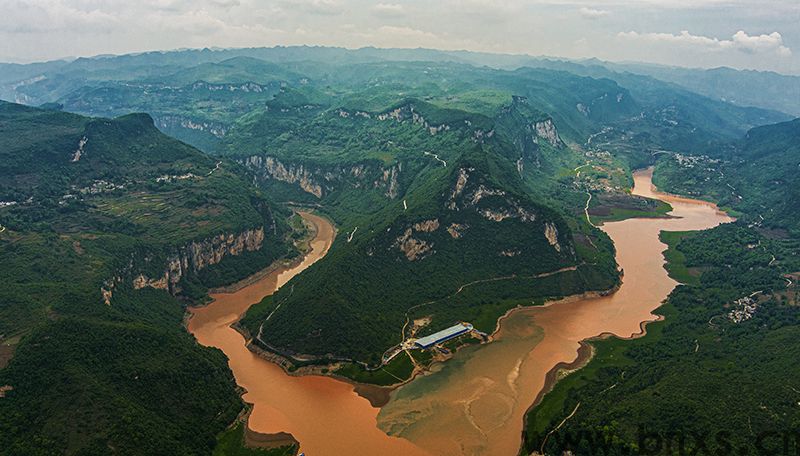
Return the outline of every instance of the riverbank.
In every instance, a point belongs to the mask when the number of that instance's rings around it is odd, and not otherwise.
[[[542,306],[516,308],[505,314],[492,337],[492,343],[464,351],[434,375],[423,377],[398,389],[379,415],[379,426],[393,435],[403,436],[437,454],[512,455],[518,451],[525,418],[532,405],[561,378],[566,370],[573,370],[585,364],[592,355],[586,341],[609,333],[619,338],[641,337],[648,323],[658,319],[653,313],[677,283],[666,274],[662,252],[667,247],[658,238],[662,230],[684,231],[706,229],[731,220],[714,206],[706,202],[670,198],[653,191],[649,171],[639,171],[634,175],[636,195],[665,200],[674,207],[668,218],[631,219],[605,223],[601,227],[615,243],[618,264],[625,271],[621,285],[614,293],[595,293],[552,301]]]
[[[253,406],[246,426],[252,432],[277,438],[285,432],[301,443],[299,451],[309,454],[350,455],[355,447],[366,453],[378,453],[384,456],[431,456],[406,440],[388,436],[376,427],[375,422],[378,410],[356,392],[353,384],[325,375],[293,375],[247,348],[247,339],[238,331],[232,327],[253,304],[260,302],[305,269],[326,255],[334,239],[335,229],[330,222],[314,214],[302,213],[303,218],[317,225],[317,231],[310,243],[311,248],[299,264],[276,268],[255,281],[230,293],[212,294],[213,301],[210,305],[189,309],[192,314],[187,327],[200,344],[218,348],[224,352],[237,383],[244,391],[243,400]]]
[[[360,447],[386,455],[429,454],[462,454],[507,455],[516,453],[527,411],[569,371],[579,368],[591,358],[591,348],[583,348],[588,340],[610,334],[623,338],[644,334],[647,323],[657,318],[652,312],[677,283],[666,275],[662,253],[666,246],[658,239],[661,229],[690,230],[706,228],[726,220],[712,205],[700,202],[676,202],[672,219],[634,219],[604,224],[602,228],[616,242],[618,262],[625,272],[621,286],[611,290],[567,297],[538,306],[513,308],[498,319],[489,343],[448,350],[451,361],[431,363],[428,374],[389,387],[360,384],[335,376],[330,365],[296,369],[280,362],[279,356],[248,345],[250,335],[232,328],[250,306],[267,296],[326,253],[334,231],[316,234],[311,251],[296,267],[280,268],[231,293],[214,295],[214,304],[192,311],[204,314],[205,328],[191,327],[204,322],[194,319],[189,324],[199,341],[221,348],[228,356],[238,384],[246,390],[244,400],[255,405],[247,427],[261,434],[291,433],[309,453],[345,455]],[[637,187],[644,193],[651,192],[649,175],[637,173]],[[265,301],[267,314],[272,309],[270,301]]]

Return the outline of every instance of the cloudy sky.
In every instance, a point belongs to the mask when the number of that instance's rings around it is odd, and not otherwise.
[[[239,47],[301,44],[355,47],[422,47],[471,50],[578,58],[593,57],[616,61],[641,61],[686,66],[753,68],[800,74],[800,0],[463,0],[385,0],[381,2],[349,0],[0,0],[0,60],[24,62],[65,57],[194,47]]]

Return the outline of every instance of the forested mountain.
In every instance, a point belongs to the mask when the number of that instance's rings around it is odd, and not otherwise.
[[[795,273],[800,124],[756,95],[727,102],[725,93],[689,76],[596,61],[571,62],[477,53],[369,48],[280,47],[159,52],[0,67],[0,97],[41,108],[0,102],[0,337],[0,454],[26,454],[43,447],[43,454],[105,454],[110,447],[118,453],[209,454],[216,434],[233,421],[243,406],[221,352],[200,348],[181,326],[186,302],[203,302],[208,287],[231,283],[293,252],[289,205],[311,207],[336,222],[338,234],[327,256],[250,310],[239,326],[254,337],[253,344],[285,356],[297,365],[337,362],[350,372],[379,364],[383,355],[409,335],[408,321],[424,321],[419,336],[465,320],[490,334],[502,314],[516,305],[536,305],[549,298],[612,289],[620,282],[612,242],[592,222],[635,216],[661,216],[670,208],[629,194],[631,169],[656,164],[655,183],[672,192],[710,197],[742,216],[743,224],[688,239],[675,246],[701,274],[697,288],[679,288],[664,310],[680,315],[657,340],[644,339],[624,351],[623,368],[613,363],[590,383],[565,386],[529,425],[526,446],[535,451],[546,428],[577,402],[583,403],[577,423],[595,420],[607,406],[621,416],[630,404],[619,394],[652,395],[675,385],[645,381],[659,374],[679,375],[685,361],[665,355],[692,338],[717,345],[693,366],[756,353],[732,336],[766,349],[790,337],[794,316],[775,295],[760,322],[772,332],[754,335],[756,323],[735,327],[715,340],[700,329],[727,299],[760,288],[778,289],[782,274]],[[763,265],[765,252],[746,246],[758,243],[773,247],[781,271]],[[601,397],[614,384],[621,368],[638,381]],[[676,418],[693,398],[671,394]],[[727,88],[753,75],[723,74]],[[705,249],[716,244],[723,245],[724,262]],[[632,436],[632,423],[619,421],[626,440]],[[765,380],[737,373],[742,383]],[[635,416],[656,416],[649,408]],[[759,369],[773,365],[754,359]]]
[[[400,335],[406,316],[432,318],[428,332],[450,325],[455,321],[472,321],[483,331],[491,332],[498,317],[513,305],[546,296],[565,295],[589,289],[603,290],[614,286],[616,274],[611,264],[596,266],[586,264],[585,253],[577,251],[569,225],[554,211],[538,203],[526,192],[516,169],[490,146],[474,145],[442,166],[437,163],[414,178],[402,198],[353,228],[346,241],[338,244],[325,261],[305,274],[302,280],[282,290],[268,301],[284,303],[266,323],[252,313],[245,322],[253,334],[261,334],[259,341],[285,353],[352,359],[377,364],[383,351],[402,341]],[[491,282],[460,293],[461,286],[480,281]],[[592,252],[607,259],[610,251]],[[270,305],[260,310],[271,313],[274,306]]]
[[[410,309],[431,300],[438,301],[419,311],[433,318],[425,331],[431,332],[461,320],[473,321],[481,330],[491,331],[500,315],[521,301],[613,287],[617,278],[608,238],[587,224],[571,202],[581,197],[576,189],[559,183],[548,170],[574,166],[582,159],[564,144],[552,118],[532,107],[531,100],[517,95],[501,106],[493,92],[475,92],[472,97],[486,97],[489,105],[474,102],[472,110],[458,109],[459,99],[405,99],[381,109],[368,90],[345,97],[345,107],[327,108],[296,92],[284,91],[262,111],[237,125],[226,138],[225,152],[243,162],[268,191],[294,201],[319,204],[340,223],[345,232],[326,259],[248,314],[243,324],[262,344],[283,354],[310,355],[318,359],[350,359],[375,365],[384,351],[401,342],[401,330]],[[461,285],[500,278],[504,279],[454,297]],[[581,234],[577,246],[572,232]]]
[[[800,115],[800,75],[785,75],[767,71],[739,70],[723,67],[704,70],[660,66],[656,65],[616,64],[605,63],[604,65],[616,71],[624,71],[649,76],[679,85],[689,90],[718,100],[725,101],[741,106],[752,106],[775,110],[796,116]]]
[[[26,78],[1,83],[0,97],[28,104],[59,103],[68,111],[90,115],[115,116],[133,112],[149,112],[161,130],[212,153],[235,122],[266,103],[280,86],[314,94],[316,102],[360,92],[357,101],[384,104],[380,106],[354,105],[350,107],[371,110],[388,107],[403,97],[455,96],[458,92],[466,95],[477,88],[527,96],[539,109],[555,117],[564,135],[580,143],[602,130],[610,142],[619,143],[619,137],[635,136],[635,145],[689,152],[713,140],[737,138],[754,126],[788,120],[789,116],[773,111],[742,107],[698,95],[674,84],[593,61],[571,62],[487,54],[416,50],[362,48],[357,50],[317,47],[278,47],[218,50],[191,50],[89,58],[15,71]]]
[[[0,454],[105,454],[111,446],[119,453],[205,454],[211,450],[216,433],[226,428],[243,407],[224,357],[220,352],[200,347],[181,327],[185,307],[175,296],[202,297],[206,287],[227,283],[265,266],[287,252],[287,211],[276,207],[242,178],[236,164],[211,158],[159,132],[145,113],[113,119],[96,119],[2,102],[0,106],[0,271],[0,340],[3,345],[0,379],[4,394],[0,401]]]
[[[688,194],[702,195],[742,213],[747,220],[759,226],[770,228],[788,230],[795,236],[800,232],[800,206],[798,202],[800,195],[800,118],[787,122],[754,128],[741,140],[722,145],[713,154],[696,156],[678,155],[665,157],[659,160],[657,169],[658,183],[673,191]]]
[[[313,343],[304,335],[317,333],[320,320],[331,326],[342,321],[314,310],[334,307],[311,298],[302,285],[295,287],[302,305],[285,306],[272,322],[270,344],[298,353],[342,356],[375,363],[377,355],[394,343],[408,308],[425,299],[441,298],[468,281],[503,276],[505,271],[524,269],[529,275],[587,264],[560,293],[545,287],[531,295],[561,294],[612,286],[613,264],[605,238],[583,221],[583,187],[621,192],[625,185],[625,169],[650,163],[654,153],[695,154],[739,137],[753,126],[787,119],[783,114],[716,101],[647,76],[615,72],[603,66],[565,62],[537,61],[538,68],[500,69],[470,65],[489,55],[435,51],[291,47],[184,51],[82,59],[43,69],[43,75],[13,88],[16,97],[32,103],[55,102],[66,110],[110,117],[140,110],[151,113],[160,129],[206,150],[232,159],[247,168],[253,179],[277,200],[320,205],[345,229],[351,242],[338,241],[329,259],[307,273],[302,283],[327,288],[344,280],[353,287],[325,295],[355,313],[339,312],[341,319],[359,328],[372,327],[372,346],[317,337]],[[521,266],[516,247],[480,245],[475,255],[509,253],[490,268],[461,259],[457,268],[444,267],[455,259],[445,252],[457,238],[421,239],[438,231],[398,241],[412,225],[435,221],[457,225],[470,223],[451,219],[441,198],[452,190],[458,172],[474,167],[480,181],[493,182],[490,192],[517,197],[497,200],[497,211],[528,206],[540,215],[534,231],[541,264]],[[371,276],[360,279],[338,277],[338,269],[378,271],[371,262],[388,260],[392,242],[438,253],[397,270],[380,296],[370,291]],[[453,270],[453,276],[437,279],[428,273],[414,290],[404,286],[422,265]],[[568,172],[592,161],[604,166],[586,171],[587,184],[575,184]],[[556,252],[544,242],[546,232],[558,231],[565,249]],[[430,330],[451,323],[452,318],[479,318],[471,311],[435,320]],[[490,63],[497,67],[513,68],[513,58],[500,56]],[[366,318],[374,302],[384,319]],[[260,328],[255,313],[247,321],[252,332]],[[491,315],[511,305],[511,298]],[[380,232],[400,233],[381,239]],[[486,313],[483,329],[492,327]],[[473,233],[483,229],[475,220]]]

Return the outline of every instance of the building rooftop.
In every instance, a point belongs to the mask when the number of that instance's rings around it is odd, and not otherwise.
[[[421,347],[426,348],[440,342],[444,341],[472,330],[473,326],[468,323],[460,323],[427,336],[417,339],[415,343]]]

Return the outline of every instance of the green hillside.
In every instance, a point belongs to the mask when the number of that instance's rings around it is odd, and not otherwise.
[[[159,132],[148,115],[131,115],[115,119],[93,119],[0,102],[0,279],[4,284],[0,292],[0,386],[12,387],[0,401],[0,454],[107,454],[110,447],[120,454],[210,454],[216,435],[231,423],[243,406],[222,353],[201,347],[182,327],[184,304],[176,298],[202,297],[206,287],[231,282],[263,267],[286,253],[287,212],[276,208],[242,178],[237,164],[213,159]],[[176,257],[185,264],[177,269],[167,266]],[[213,255],[222,255],[222,261],[216,264]]]
[[[703,272],[689,285],[679,285],[658,312],[667,319],[648,325],[646,336],[635,340],[608,339],[595,342],[595,356],[586,367],[563,378],[527,416],[522,452],[593,454],[615,455],[662,452],[671,447],[671,453],[719,453],[762,454],[783,452],[784,437],[794,439],[798,425],[796,380],[800,374],[797,363],[800,314],[797,285],[788,286],[782,274],[800,270],[797,240],[772,240],[739,223],[700,232],[670,233],[668,257],[682,262],[669,267]],[[750,296],[756,304],[747,318],[735,318],[733,312],[742,309],[736,301]]]
[[[744,139],[724,145],[713,155],[689,156],[678,155],[665,157],[658,162],[656,175],[658,184],[672,191],[706,196],[745,215],[748,221],[767,228],[789,230],[795,237],[800,231],[800,202],[800,175],[798,171],[800,164],[800,118],[787,122],[755,128],[749,131]]]
[[[265,347],[289,355],[310,355],[320,362],[340,357],[377,365],[383,352],[401,341],[401,330],[407,317],[432,317],[424,332],[433,332],[458,320],[471,321],[482,331],[492,332],[498,317],[515,304],[528,305],[542,298],[612,288],[617,279],[609,241],[598,231],[586,226],[568,198],[549,207],[541,202],[559,192],[581,198],[578,192],[560,183],[553,175],[581,159],[560,140],[550,117],[532,107],[524,97],[515,97],[491,116],[414,99],[401,100],[378,112],[308,105],[288,91],[274,101],[283,108],[269,108],[237,126],[226,139],[226,151],[246,164],[269,191],[292,199],[318,204],[341,225],[340,235],[327,257],[279,292],[250,310],[242,323]],[[463,284],[491,279],[499,280],[456,293]],[[580,232],[580,242],[573,238],[574,231]]]
[[[156,119],[157,126],[163,131],[207,151],[215,151],[235,124],[262,108],[281,87],[305,93],[313,104],[335,105],[365,111],[380,111],[404,98],[415,98],[448,107],[491,115],[514,95],[526,96],[540,111],[551,114],[565,138],[581,144],[591,135],[604,131],[598,139],[632,154],[641,149],[666,149],[692,153],[718,139],[733,139],[755,126],[787,120],[789,116],[773,111],[745,107],[693,93],[680,86],[651,77],[646,70],[629,72],[611,65],[594,62],[571,62],[426,50],[363,49],[355,50],[314,47],[286,47],[218,50],[195,50],[79,59],[66,63],[14,68],[21,81],[0,82],[0,96],[36,105],[57,102],[68,111],[97,116],[116,116],[134,112],[146,112]],[[749,80],[745,73],[725,76],[729,81]]]
[[[463,320],[490,334],[506,310],[580,292],[611,289],[620,281],[611,240],[592,223],[634,216],[664,216],[669,206],[630,195],[631,170],[656,164],[655,183],[671,192],[712,198],[741,218],[742,224],[687,236],[669,237],[671,269],[693,285],[677,288],[662,309],[668,321],[653,326],[649,336],[632,342],[603,341],[590,367],[566,378],[528,418],[524,449],[539,450],[545,434],[582,403],[566,430],[595,426],[627,450],[633,447],[637,423],[662,431],[695,415],[699,426],[728,426],[743,436],[746,412],[762,409],[755,396],[738,395],[741,385],[761,385],[772,410],[751,415],[759,427],[773,411],[782,423],[797,426],[787,394],[769,375],[790,386],[796,314],[781,286],[797,271],[799,123],[780,112],[720,100],[739,87],[752,87],[746,74],[724,74],[724,88],[674,72],[592,61],[573,62],[494,54],[414,49],[297,47],[152,52],[29,65],[0,65],[0,96],[42,108],[0,102],[0,389],[0,454],[208,454],[239,445],[242,428],[228,428],[243,406],[222,352],[203,348],[181,327],[187,303],[204,302],[208,288],[233,282],[293,252],[290,204],[311,207],[334,221],[338,234],[328,255],[250,310],[240,323],[257,345],[292,359],[295,366],[338,362],[338,374],[389,385],[415,370],[413,359],[401,356],[387,369],[367,370],[412,332],[407,321],[426,321],[414,335],[423,336]],[[726,303],[759,289],[766,294],[762,311],[750,322],[709,327],[708,320],[726,313]],[[756,100],[758,106],[783,107],[786,103],[764,103],[764,95],[747,93],[740,100]],[[562,448],[549,441],[549,453],[587,448]],[[425,352],[417,362],[430,363],[433,355]]]

